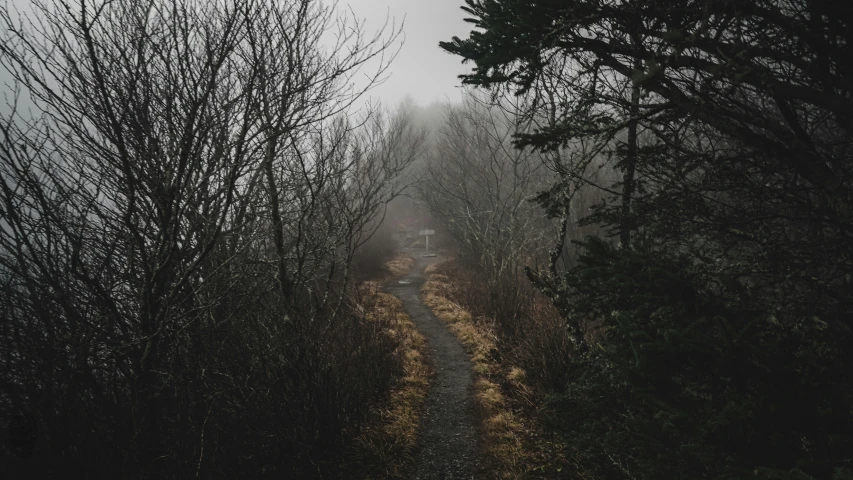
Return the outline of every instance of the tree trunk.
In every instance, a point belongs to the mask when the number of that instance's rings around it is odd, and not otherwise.
[[[270,210],[278,272],[278,279],[283,302],[288,306],[291,292],[291,288],[288,278],[284,253],[284,238],[283,225],[280,208],[280,202],[275,179],[273,165],[275,150],[274,140],[270,138],[267,148],[264,169],[269,191]]]
[[[639,109],[640,93],[640,86],[634,82],[631,89],[631,102],[629,110],[628,135],[626,156],[624,162],[624,172],[620,233],[620,240],[623,248],[630,248],[631,232],[632,227],[630,215],[631,211],[631,202],[634,191],[634,179],[638,154],[637,137],[637,118]],[[639,70],[642,66],[640,59],[635,59],[634,65],[635,70]]]

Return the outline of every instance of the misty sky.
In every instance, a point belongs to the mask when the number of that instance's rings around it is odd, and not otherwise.
[[[340,6],[350,5],[357,16],[366,20],[370,31],[380,28],[388,14],[399,22],[404,19],[405,44],[390,70],[390,78],[370,94],[372,98],[381,99],[385,105],[394,105],[409,95],[418,103],[425,106],[432,102],[458,99],[460,81],[456,76],[471,70],[469,65],[462,65],[460,58],[449,54],[438,48],[438,41],[449,40],[454,36],[466,37],[472,26],[462,21],[466,14],[460,8],[465,0],[341,0]]]
[[[405,43],[390,69],[385,82],[368,94],[372,100],[381,100],[386,106],[395,106],[408,95],[422,107],[437,101],[459,100],[460,91],[457,75],[470,71],[470,66],[463,66],[459,57],[448,54],[438,47],[438,41],[450,40],[454,35],[466,38],[472,27],[462,20],[466,14],[460,8],[465,0],[339,0],[338,8],[351,8],[355,16],[366,21],[366,31],[372,33],[381,27],[388,16],[398,24],[404,21]],[[25,12],[29,10],[31,0],[1,0],[13,9]],[[10,79],[4,70],[0,68],[0,90],[7,91],[5,85]],[[335,0],[326,0],[327,5]],[[0,104],[4,103],[0,94]]]

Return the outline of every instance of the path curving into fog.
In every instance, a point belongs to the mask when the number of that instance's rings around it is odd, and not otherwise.
[[[419,480],[480,478],[482,474],[478,457],[478,435],[475,425],[471,361],[458,340],[421,300],[420,289],[425,280],[423,272],[427,265],[436,262],[438,258],[425,258],[415,255],[416,262],[412,270],[403,280],[411,283],[399,284],[396,280],[385,287],[387,292],[398,297],[402,302],[406,311],[426,339],[435,373],[426,402],[426,410],[420,434],[420,450],[416,460],[413,479]]]

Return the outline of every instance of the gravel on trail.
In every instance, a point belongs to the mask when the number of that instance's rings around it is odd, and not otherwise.
[[[475,424],[471,360],[458,340],[421,300],[420,289],[425,280],[423,271],[429,264],[437,262],[438,258],[424,258],[417,255],[415,265],[410,273],[402,279],[411,283],[401,283],[395,281],[384,289],[401,300],[406,311],[426,340],[435,373],[426,402],[426,410],[420,433],[420,448],[415,464],[413,480],[440,480],[483,478],[484,473],[479,458],[478,432]]]

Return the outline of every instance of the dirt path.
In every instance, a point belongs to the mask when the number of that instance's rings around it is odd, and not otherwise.
[[[405,284],[394,283],[387,286],[385,291],[400,298],[406,311],[427,340],[436,374],[426,402],[426,413],[421,434],[421,450],[417,458],[413,478],[418,480],[435,479],[461,479],[482,478],[478,458],[477,434],[473,412],[473,392],[471,362],[459,341],[420,299],[420,288],[425,280],[423,273],[425,267],[438,259],[416,256],[416,263],[411,273],[401,280],[412,282]]]

